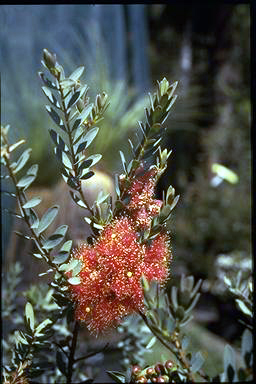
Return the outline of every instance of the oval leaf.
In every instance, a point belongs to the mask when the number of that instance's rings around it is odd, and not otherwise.
[[[49,227],[49,226],[53,221],[58,213],[59,208],[60,207],[56,205],[48,209],[41,219],[39,224],[38,226],[37,233],[39,234]]]
[[[89,103],[88,107],[87,105],[80,115],[81,120],[82,122],[85,121],[90,114],[92,110],[93,106],[92,102],[90,105]]]
[[[33,149],[29,148],[25,150],[19,158],[16,163],[16,166],[13,172],[15,174],[21,170],[25,165],[30,157],[32,150]]]
[[[27,209],[25,208],[31,208],[37,206],[42,201],[41,197],[35,197],[31,199],[24,204],[23,207],[23,208]]]
[[[62,242],[65,235],[67,231],[68,227],[67,225],[63,225],[59,227],[58,227],[56,231],[46,240],[43,246],[44,249],[51,249],[53,248]]]
[[[49,319],[47,319],[45,320],[36,327],[36,333],[40,333],[40,331],[50,324],[52,324],[52,321]]]
[[[13,144],[9,147],[9,152],[12,152],[13,151],[21,145],[25,143],[25,141],[26,140],[22,139],[17,142]]]
[[[31,304],[32,303],[27,302],[26,304],[25,311],[25,316],[27,320],[27,321],[29,324],[32,331],[34,331],[34,313],[33,308]]]
[[[78,100],[80,96],[80,91],[76,91],[72,96],[70,100],[69,101],[67,108],[68,109],[75,105]]]
[[[69,169],[72,169],[72,164],[68,156],[65,152],[62,152],[62,161],[64,166]]]
[[[77,81],[81,76],[83,74],[85,67],[83,66],[81,66],[77,68],[69,77],[69,79],[74,80],[72,81]]]
[[[194,354],[193,355],[191,361],[191,370],[192,372],[196,372],[200,370],[205,360],[201,353],[202,352],[198,352]]]
[[[21,178],[17,184],[17,187],[22,188],[28,188],[29,185],[35,180],[36,176],[32,175],[28,175],[30,176],[25,176]]]
[[[84,142],[85,140],[87,144],[86,147],[87,148],[95,138],[98,133],[99,129],[98,127],[93,127],[95,128],[89,129],[91,130],[87,132],[84,138]]]
[[[64,125],[62,120],[58,114],[54,109],[47,105],[46,108],[47,111],[52,119],[59,127],[65,131],[66,131],[66,129]]]
[[[89,172],[84,174],[84,175],[79,178],[82,179],[83,179],[83,180],[91,178],[94,174],[94,172],[93,171],[89,171]]]
[[[62,252],[58,252],[60,253],[54,257],[53,262],[55,264],[60,264],[64,263],[68,260],[69,256],[69,253],[64,251],[60,251]]]

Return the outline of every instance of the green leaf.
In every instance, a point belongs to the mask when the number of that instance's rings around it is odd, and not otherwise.
[[[183,350],[187,349],[187,346],[188,348],[190,342],[190,338],[189,337],[185,335],[184,337],[183,335],[182,342],[182,349],[185,349]]]
[[[74,145],[77,144],[84,134],[85,131],[84,126],[80,125],[79,125],[77,129],[76,128],[73,140],[73,143]],[[81,120],[80,118],[79,120]]]
[[[31,330],[34,331],[34,327],[35,323],[33,307],[32,307],[31,303],[27,302],[25,308],[25,316],[27,321],[30,326]]]
[[[95,138],[99,130],[99,128],[97,127],[93,127],[95,128],[90,129],[86,134],[83,139],[83,141],[86,141],[86,148],[88,148],[91,143]]]
[[[233,349],[230,345],[226,345],[224,351],[224,370],[226,377],[226,379],[230,380],[230,381],[232,382],[235,371],[236,363],[235,358],[235,354]],[[231,372],[229,368],[231,366],[233,373]],[[232,376],[232,379],[231,380],[230,379]]]
[[[119,182],[119,178],[118,174],[115,174],[115,190],[118,198],[120,197],[121,191],[120,193]]]
[[[87,106],[85,108],[80,115],[81,121],[83,122],[87,119],[91,112],[93,107],[93,103],[92,103]]]
[[[58,245],[62,242],[63,238],[63,236],[59,235],[55,235],[51,237],[50,238],[43,242],[43,248],[47,250],[51,249]]]
[[[82,141],[84,142],[80,143],[76,151],[76,155],[77,154],[84,150],[87,146],[87,142],[86,141]]]
[[[39,259],[42,259],[44,257],[42,255],[37,253],[33,253],[33,256]]]
[[[58,269],[60,270],[64,270],[62,271],[68,272],[75,268],[79,263],[79,260],[77,259],[72,259],[68,264],[64,265],[63,265]]]
[[[10,152],[12,152],[13,151],[21,145],[25,143],[26,141],[23,139],[22,139],[17,142],[11,145],[10,144],[9,151]]]
[[[56,146],[62,151],[67,151],[68,149],[68,147],[58,133],[52,129],[49,132],[52,139]]]
[[[64,251],[60,251],[58,255],[55,256],[53,260],[52,260],[54,264],[60,264],[64,263],[68,260],[69,256],[69,253]]]
[[[79,79],[83,73],[85,68],[84,66],[81,66],[77,68],[69,77],[69,79],[73,80],[74,81],[80,80]]]
[[[23,206],[24,209],[29,208],[31,208],[37,206],[42,201],[41,197],[33,197],[33,198],[26,202]]]
[[[243,358],[245,359],[246,353],[251,353],[253,348],[253,342],[252,333],[247,329],[245,329],[244,333],[243,331],[242,339],[241,350]]]
[[[39,332],[50,324],[52,324],[52,321],[50,319],[46,319],[36,327],[36,331],[35,334],[41,333]]]
[[[30,186],[35,179],[37,177],[33,175],[27,175],[23,177],[18,181],[17,186],[17,187],[22,188],[28,188],[29,184]]]
[[[47,105],[46,108],[47,111],[52,119],[59,127],[65,131],[66,131],[66,129],[64,125],[62,120],[56,111],[51,107]]]
[[[68,227],[67,225],[63,225],[59,227],[58,227],[54,233],[44,242],[43,247],[45,249],[51,249],[53,248],[62,242],[65,235],[67,231]]]
[[[125,157],[122,151],[121,150],[119,151],[123,167],[124,170],[127,175],[127,169]]]
[[[60,108],[60,105],[54,94],[50,91],[47,87],[43,86],[42,89],[44,93],[47,98],[55,107]]]
[[[191,371],[194,372],[198,372],[201,368],[205,360],[200,351],[192,355],[191,364]]]
[[[70,194],[75,203],[81,207],[88,209],[87,205],[74,193],[72,192],[74,191],[70,191]]]
[[[74,87],[75,83],[75,81],[71,79],[67,79],[69,78],[65,79],[62,79],[60,82],[61,87],[65,90],[66,89],[72,89]]]
[[[37,232],[38,234],[42,233],[45,229],[49,227],[49,226],[53,221],[58,213],[59,208],[60,207],[56,205],[48,209],[41,219],[38,227]]]
[[[25,150],[19,158],[16,163],[16,166],[13,172],[15,174],[21,170],[25,165],[30,157],[32,150],[33,149],[29,148]]]
[[[74,277],[78,274],[79,274],[81,270],[82,270],[84,265],[82,261],[80,259],[79,261],[75,267],[73,268],[72,273],[72,277]]]
[[[121,383],[125,383],[126,378],[125,375],[120,372],[116,371],[106,371],[111,378],[115,380],[115,382]]]
[[[64,152],[62,152],[62,161],[65,167],[71,170],[73,167],[72,168],[72,163],[69,158],[67,154]]]
[[[38,164],[36,164],[32,165],[29,169],[28,168],[27,175],[30,175],[37,176],[38,168]]]
[[[69,240],[65,242],[62,246],[60,251],[64,251],[69,253],[72,247],[72,240]]]
[[[254,316],[253,315],[252,312],[246,305],[242,300],[238,299],[236,299],[236,301],[241,311],[246,315],[250,317]]]
[[[39,72],[39,75],[42,80],[47,87],[51,88],[56,90],[57,88],[55,84],[51,82],[48,78],[46,78],[45,74],[43,72]]]
[[[154,335],[149,342],[146,347],[146,349],[151,349],[153,345],[154,345],[157,340],[157,339]]]
[[[78,128],[80,126],[81,122],[81,118],[79,117],[80,118],[76,119],[74,123],[72,128],[72,132]]]
[[[68,279],[68,282],[72,285],[78,285],[82,282],[81,281],[79,277],[75,276],[76,277],[72,277]]]
[[[80,92],[79,90],[74,93],[69,101],[67,108],[68,109],[74,106],[78,100],[80,96]]]
[[[28,215],[30,219],[31,223],[30,226],[32,229],[36,229],[38,227],[39,223],[39,219],[36,212],[31,208],[29,208],[29,212]]]
[[[94,172],[92,171],[88,171],[90,172],[86,173],[82,176],[79,178],[85,180],[91,178],[94,174]]]
[[[93,161],[93,160],[94,159],[90,158],[88,159],[87,159],[80,164],[78,170],[81,171],[86,168],[88,169],[91,165]]]
[[[17,331],[17,329],[14,333],[15,340],[16,344],[19,343],[27,345],[29,345],[28,341],[26,339],[21,331]]]
[[[92,167],[101,160],[102,156],[101,154],[95,154],[90,156],[85,160],[88,162],[90,162],[90,167]]]

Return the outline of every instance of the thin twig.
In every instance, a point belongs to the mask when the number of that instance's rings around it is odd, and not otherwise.
[[[75,321],[75,325],[74,326],[72,342],[71,344],[69,357],[68,362],[68,367],[66,379],[66,383],[68,384],[72,383],[71,382],[73,370],[73,366],[75,362],[75,353],[77,341],[77,338],[79,330],[79,322],[77,321]]]
[[[103,349],[96,351],[91,352],[84,356],[80,357],[76,359],[74,359],[74,362],[76,362],[86,359],[99,353],[103,352],[108,348],[109,344],[108,342],[104,347]]]

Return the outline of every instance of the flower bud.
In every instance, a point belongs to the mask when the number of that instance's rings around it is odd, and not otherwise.
[[[147,383],[148,380],[147,379],[145,376],[140,376],[137,380],[136,378],[136,383]]]
[[[54,54],[50,53],[47,49],[43,49],[43,58],[46,65],[49,70],[55,67],[56,65],[57,60],[56,59],[56,54]]]
[[[165,369],[163,365],[164,364],[158,363],[157,363],[154,368],[155,368],[155,372],[158,374],[163,374],[165,373]]]
[[[153,367],[149,367],[148,369],[147,367],[146,373],[146,377],[150,377],[151,379],[151,377],[156,375],[155,369]]]
[[[173,362],[171,360],[167,360],[165,363],[165,367],[169,373],[170,372],[173,370]]]
[[[137,376],[141,371],[141,367],[139,365],[136,365],[132,366],[132,374],[133,376]]]
[[[166,375],[161,375],[163,376],[159,376],[156,381],[158,383],[164,383],[169,382],[169,377]]]

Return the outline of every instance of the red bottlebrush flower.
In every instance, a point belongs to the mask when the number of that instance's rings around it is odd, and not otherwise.
[[[157,173],[157,168],[155,167],[148,170],[150,171],[145,172],[143,176],[137,177],[133,182],[128,192],[131,198],[129,203],[127,207],[130,211],[133,219],[135,223],[137,229],[141,230],[149,228],[152,218],[158,214],[160,210],[162,203],[160,200],[153,199]]]
[[[140,280],[143,274],[149,281],[155,279],[164,282],[168,274],[168,241],[166,235],[160,234],[154,239],[150,245],[142,244],[138,242],[138,236],[132,220],[126,217],[122,217],[115,220],[103,229],[99,238],[93,246],[85,244],[81,246],[73,252],[73,257],[81,259],[84,264],[84,268],[80,271],[81,284],[71,286],[72,296],[77,303],[76,314],[76,318],[86,322],[90,331],[96,334],[110,327],[118,324],[123,317],[129,314],[143,310],[143,292]]]
[[[159,233],[152,241],[152,242],[147,248],[144,260],[145,264],[145,271],[144,273],[147,279],[150,281],[154,279],[161,281],[165,281],[168,276],[168,265],[170,261],[171,255],[169,244],[169,240],[166,233]]]

